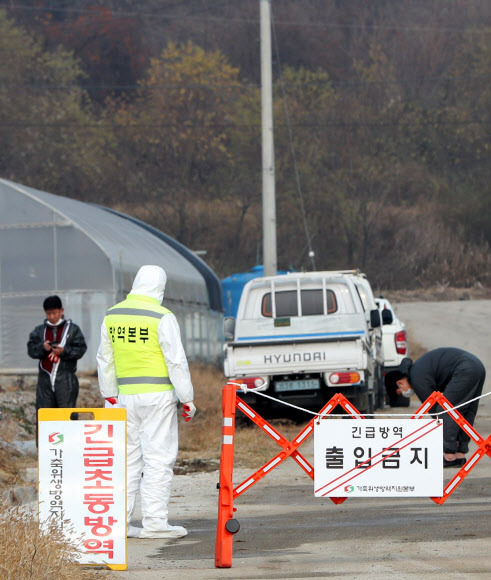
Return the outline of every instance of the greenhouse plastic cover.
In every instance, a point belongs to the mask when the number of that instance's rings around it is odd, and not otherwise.
[[[28,333],[43,320],[42,302],[48,294],[58,293],[62,296],[66,315],[79,324],[91,345],[88,350],[95,354],[100,326],[106,309],[123,298],[130,290],[136,272],[144,264],[160,265],[167,271],[167,282],[164,303],[179,316],[179,311],[209,311],[209,301],[206,283],[199,271],[176,250],[132,221],[93,205],[39,191],[0,178],[0,369],[32,367],[35,362],[27,358],[26,347]]]

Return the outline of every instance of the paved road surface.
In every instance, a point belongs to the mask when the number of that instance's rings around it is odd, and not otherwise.
[[[175,477],[173,497],[170,506],[172,521],[186,525],[190,533],[186,538],[167,543],[160,540],[128,540],[129,568],[120,575],[144,579],[231,578],[265,579],[270,578],[318,578],[381,579],[442,578],[483,579],[491,577],[491,542],[489,528],[491,517],[491,459],[485,457],[446,503],[440,506],[426,498],[351,499],[337,506],[327,499],[315,499],[311,482],[293,461],[288,460],[236,501],[237,515],[242,527],[235,540],[233,567],[229,569],[214,569],[214,547],[217,505],[216,483],[219,473],[195,474]],[[460,346],[480,356],[491,376],[491,357],[488,331],[491,326],[491,301],[461,301],[463,302],[399,304],[396,309],[415,339],[427,348],[442,346]],[[491,395],[481,402],[476,428],[485,438],[491,431]],[[238,483],[249,475],[250,471],[236,470],[233,480]],[[445,470],[446,482],[455,474],[455,470]],[[308,458],[312,456],[312,444],[303,451]],[[489,379],[484,391],[490,391]]]
[[[474,354],[480,358],[491,376],[491,300],[477,300],[475,301],[429,302],[419,302],[400,304],[395,306],[397,314],[405,323],[411,336],[428,349],[447,346],[461,348]],[[486,386],[490,388],[491,380]]]

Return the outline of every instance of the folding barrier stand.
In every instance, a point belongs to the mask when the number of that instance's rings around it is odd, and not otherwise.
[[[341,394],[335,394],[318,413],[319,417],[312,419],[291,442],[285,438],[237,395],[238,385],[228,383],[222,390],[222,442],[220,468],[217,531],[215,553],[215,567],[227,568],[232,566],[233,548],[233,537],[240,529],[239,522],[233,517],[236,510],[233,503],[235,499],[259,481],[287,458],[291,456],[310,478],[314,480],[314,468],[297,449],[311,436],[314,430],[314,422],[330,414],[339,405],[353,418],[365,419],[352,404]],[[234,488],[233,481],[234,446],[236,410],[238,408],[282,448],[279,453],[249,477]],[[491,457],[491,435],[484,440],[440,392],[435,392],[426,400],[410,419],[416,419],[427,413],[435,404],[439,404],[469,435],[478,446],[477,450],[444,489],[444,495],[440,498],[431,498],[435,503],[443,504],[484,455]],[[345,501],[347,497],[329,497],[336,505]]]

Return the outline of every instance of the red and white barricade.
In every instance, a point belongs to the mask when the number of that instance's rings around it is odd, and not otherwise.
[[[313,481],[314,479],[314,466],[297,450],[314,432],[314,423],[323,420],[339,406],[354,419],[365,419],[352,404],[341,394],[335,394],[318,413],[298,434],[293,440],[289,441],[236,394],[241,386],[229,382],[222,390],[222,446],[221,450],[217,528],[215,554],[215,566],[223,568],[232,566],[233,547],[233,538],[240,528],[238,521],[233,517],[236,512],[233,501],[270,473],[290,456]],[[235,424],[237,408],[282,448],[273,458],[239,484],[234,485],[233,479]],[[440,392],[434,392],[411,417],[412,420],[426,418],[433,407],[438,404],[467,432],[478,448],[465,464],[444,488],[442,497],[430,497],[436,504],[443,504],[481,459],[485,455],[491,456],[491,435],[484,439],[461,415]],[[316,495],[327,496],[337,505],[348,499],[335,494],[342,484],[326,487],[327,493],[323,493],[322,486]],[[401,449],[419,438],[419,428],[410,432],[402,444]],[[385,453],[392,448],[388,447],[380,452],[377,462],[389,461],[395,452]],[[431,421],[425,421],[426,434],[442,424],[438,419]],[[350,482],[358,474],[352,475],[342,483]],[[363,468],[366,462],[360,461],[359,467]],[[439,461],[442,461],[440,448]]]

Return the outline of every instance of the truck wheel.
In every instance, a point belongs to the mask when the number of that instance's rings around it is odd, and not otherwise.
[[[374,413],[375,399],[373,390],[358,396],[353,402],[353,403],[357,408],[361,414],[366,415],[370,415]]]
[[[367,393],[363,393],[355,396],[353,399],[349,399],[361,414],[365,414],[368,406],[368,395]]]

